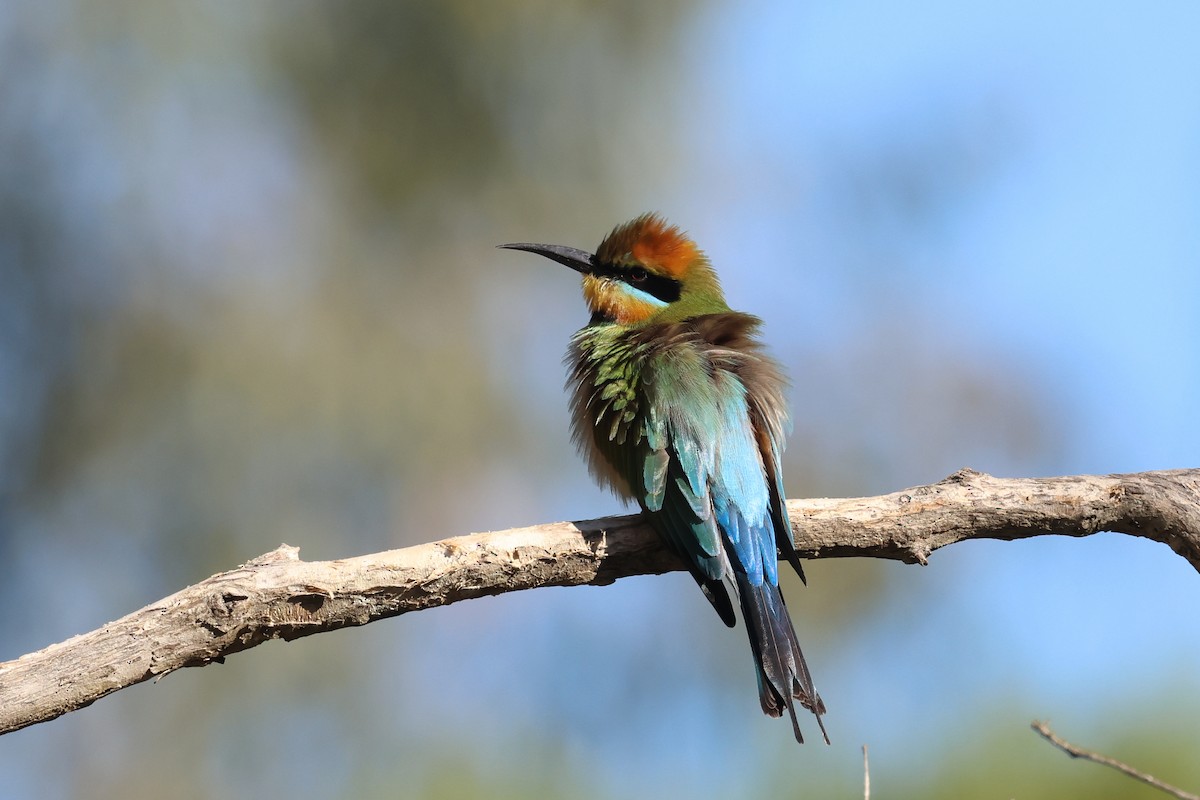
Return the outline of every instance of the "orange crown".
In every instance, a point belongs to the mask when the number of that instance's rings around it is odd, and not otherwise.
[[[700,254],[696,244],[682,231],[654,213],[647,213],[614,229],[601,244],[597,251],[597,258],[603,263],[624,263],[631,259],[649,268],[657,270],[679,280]]]

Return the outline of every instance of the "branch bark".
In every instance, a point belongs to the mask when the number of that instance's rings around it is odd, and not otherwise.
[[[605,585],[625,576],[662,573],[683,568],[638,515],[556,523],[463,536],[387,552],[325,562],[301,562],[297,549],[286,545],[228,572],[220,573],[102,627],[0,665],[0,735],[77,710],[117,690],[186,667],[203,666],[272,639],[288,640],[467,599],[544,586]],[[875,557],[924,564],[936,549],[967,539],[1013,540],[1051,534],[1086,536],[1099,531],[1121,532],[1165,543],[1200,571],[1200,469],[1113,475],[1001,480],[966,468],[938,483],[871,498],[790,500],[788,504],[802,557]]]

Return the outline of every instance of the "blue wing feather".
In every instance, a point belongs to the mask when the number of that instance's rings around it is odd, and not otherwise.
[[[646,421],[639,501],[647,510],[664,512],[664,533],[703,575],[715,579],[726,578],[716,557],[726,548],[732,569],[747,576],[751,586],[778,583],[776,536],[770,510],[773,495],[751,416],[746,387],[731,372],[713,372],[702,364],[679,364],[688,354],[698,359],[701,353],[670,353],[671,363],[648,364],[653,380],[645,387]]]

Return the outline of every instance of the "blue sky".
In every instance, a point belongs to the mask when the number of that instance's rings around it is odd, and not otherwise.
[[[1200,424],[1194,411],[1200,372],[1200,180],[1200,54],[1193,45],[1200,9],[1183,3],[1136,7],[1119,4],[907,4],[888,7],[869,3],[828,5],[756,4],[717,8],[700,31],[718,47],[697,46],[697,67],[712,67],[728,132],[720,141],[756,141],[758,159],[771,163],[779,181],[737,211],[748,218],[779,213],[781,197],[786,215],[815,201],[805,192],[804,178],[821,168],[810,161],[847,142],[849,152],[889,151],[910,138],[978,129],[983,160],[996,151],[957,202],[923,229],[891,231],[889,245],[904,256],[903,291],[919,299],[931,324],[1000,349],[1038,370],[1067,409],[1073,444],[1065,470],[1105,472],[1188,466],[1200,449]],[[862,321],[841,302],[812,306],[834,312],[811,325],[832,330]],[[882,264],[862,281],[896,280]],[[832,252],[845,245],[817,242]],[[816,269],[839,267],[817,261]]]

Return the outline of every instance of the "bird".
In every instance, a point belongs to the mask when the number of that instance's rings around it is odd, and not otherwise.
[[[593,253],[559,244],[509,243],[498,247],[541,255],[580,273],[590,321],[572,337],[566,358],[572,413],[572,436],[598,482],[639,505],[651,526],[682,561],[726,626],[736,627],[735,604],[741,609],[755,665],[762,711],[773,718],[789,713],[797,742],[804,742],[795,706],[811,711],[827,744],[824,703],[816,691],[779,586],[778,557],[783,556],[806,584],[804,572],[796,551],[783,488],[782,455],[791,424],[784,394],[785,374],[756,337],[762,320],[729,308],[711,262],[686,233],[654,212],[615,227]]]

